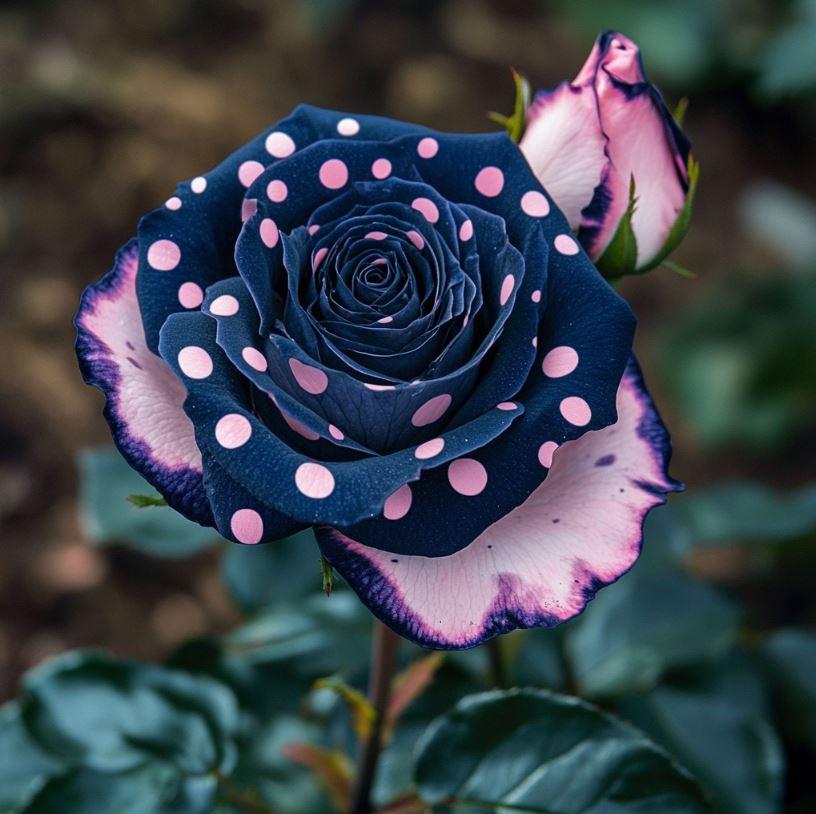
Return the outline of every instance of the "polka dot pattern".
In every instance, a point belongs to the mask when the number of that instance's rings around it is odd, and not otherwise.
[[[449,464],[447,474],[448,480],[452,488],[461,495],[471,497],[481,494],[487,486],[488,476],[486,469],[480,462],[472,458],[459,458]]]
[[[261,239],[265,246],[271,249],[277,245],[279,238],[279,230],[274,220],[269,218],[264,218],[261,223],[259,228]]]
[[[552,461],[555,450],[558,448],[558,444],[553,441],[546,441],[539,447],[538,454],[538,460],[543,467],[550,468],[552,465]]]
[[[491,165],[480,170],[476,176],[474,183],[477,191],[486,197],[492,198],[498,196],[502,192],[505,182],[504,173],[497,167]]]
[[[335,479],[331,471],[324,465],[312,462],[305,462],[298,467],[295,474],[295,484],[299,492],[309,498],[320,500],[329,497],[335,489]]]
[[[179,303],[186,309],[192,309],[197,308],[202,304],[204,297],[204,293],[200,286],[193,282],[189,281],[184,283],[179,287],[178,296]]]
[[[584,399],[576,396],[571,396],[562,400],[559,406],[560,412],[564,419],[575,426],[582,427],[587,425],[590,421],[592,416],[590,407]]]
[[[222,295],[214,299],[210,305],[209,309],[211,313],[217,316],[222,316],[226,317],[235,315],[239,310],[239,302],[233,295]]]
[[[522,196],[520,204],[523,212],[532,217],[538,218],[547,216],[550,211],[550,206],[546,197],[540,191],[528,191]]]
[[[559,234],[554,240],[554,246],[556,250],[563,255],[570,256],[578,254],[580,250],[578,243],[570,235],[564,234]]]
[[[415,457],[419,460],[428,460],[438,455],[443,451],[445,444],[444,439],[440,438],[434,438],[419,445],[415,451]]]
[[[179,265],[181,258],[181,251],[178,245],[174,241],[167,239],[161,239],[152,243],[148,249],[147,254],[147,262],[154,269],[160,271],[170,271],[174,269]]]
[[[324,187],[334,190],[339,189],[347,184],[349,177],[348,169],[345,163],[338,159],[329,159],[322,164],[319,171],[319,180]]]
[[[178,356],[178,363],[180,368],[185,375],[192,379],[205,379],[209,377],[213,370],[213,362],[208,352],[199,346],[187,346],[180,350]]]
[[[207,186],[207,179],[202,176],[196,176],[191,182],[191,189],[193,193],[198,194],[202,194],[206,190]]]
[[[264,530],[263,520],[259,514],[254,510],[247,508],[237,510],[231,517],[230,526],[232,534],[239,543],[250,545],[254,545],[260,542],[263,536]]]
[[[439,144],[437,140],[431,137],[425,137],[419,141],[417,148],[418,155],[424,159],[430,159],[437,155],[439,148]]]
[[[288,193],[288,189],[286,183],[279,179],[273,179],[267,186],[266,192],[268,199],[274,203],[281,203],[287,199]]]
[[[547,377],[554,378],[559,378],[567,375],[573,372],[577,367],[579,363],[579,357],[574,348],[567,346],[559,346],[549,351],[545,356],[542,362],[542,371]]]
[[[500,305],[505,306],[513,293],[515,282],[515,277],[511,274],[507,274],[503,280],[500,292]]]
[[[302,363],[299,359],[291,358],[289,361],[289,366],[293,376],[299,387],[303,390],[313,395],[318,395],[324,393],[328,386],[328,377],[321,369]]]
[[[248,419],[243,415],[236,413],[232,413],[223,416],[218,421],[215,427],[215,436],[218,443],[226,449],[235,449],[240,447],[247,443],[251,436],[252,432],[252,428]]]
[[[392,171],[392,164],[387,158],[378,158],[373,163],[371,169],[372,175],[379,180],[382,180],[388,177]]]
[[[415,427],[423,427],[433,423],[439,420],[450,406],[452,402],[452,396],[449,394],[441,394],[430,399],[418,408],[412,415],[411,422]]]
[[[340,120],[337,125],[337,132],[342,136],[348,137],[356,135],[360,132],[360,124],[355,118],[347,117]]]
[[[474,233],[473,224],[471,220],[465,220],[461,225],[459,231],[459,237],[461,241],[466,242],[472,238]]]
[[[387,498],[384,504],[383,513],[384,517],[389,520],[399,520],[407,515],[411,507],[413,498],[411,489],[409,485],[405,484]]]
[[[439,219],[439,211],[435,203],[426,197],[416,197],[411,204],[412,208],[420,212],[426,219],[430,223],[435,224]]]
[[[265,148],[268,153],[275,158],[279,159],[288,157],[297,150],[294,140],[286,133],[279,131],[274,131],[267,136],[265,140]]]
[[[242,357],[248,365],[257,371],[264,372],[268,369],[268,363],[266,357],[259,351],[255,348],[251,347],[245,347],[242,351]]]
[[[242,163],[238,170],[238,177],[241,184],[247,188],[264,172],[264,166],[259,161],[250,160]]]

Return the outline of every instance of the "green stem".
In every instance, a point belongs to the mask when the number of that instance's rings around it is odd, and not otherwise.
[[[399,637],[385,625],[376,620],[374,630],[371,671],[369,678],[368,698],[376,714],[369,736],[361,740],[356,779],[352,793],[349,814],[372,814],[371,792],[382,747],[383,724],[390,696],[393,679],[396,671],[399,642]]]

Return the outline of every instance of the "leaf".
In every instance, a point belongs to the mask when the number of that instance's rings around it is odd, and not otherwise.
[[[595,265],[604,277],[610,280],[614,280],[626,275],[635,274],[637,264],[637,241],[631,222],[637,207],[637,199],[635,193],[635,182],[634,175],[630,176],[629,197],[627,208],[624,212],[613,236],[600,258],[595,261]]]
[[[356,735],[360,738],[365,738],[369,736],[377,716],[375,709],[364,695],[358,690],[336,677],[319,678],[314,684],[314,689],[328,689],[340,696],[346,704],[351,715]]]
[[[419,796],[439,814],[499,811],[526,814],[620,814],[653,811],[663,814],[701,814],[710,810],[697,783],[662,750],[636,730],[580,700],[540,690],[515,690],[468,695],[450,712],[432,724],[418,746],[415,775]]]
[[[583,695],[594,698],[646,690],[654,686],[666,670],[686,663],[713,659],[730,650],[736,640],[738,616],[736,607],[711,587],[665,569],[650,569],[638,567],[620,580],[613,590],[601,592],[577,623],[568,633],[567,648],[575,677]]]
[[[126,500],[137,508],[162,507],[168,505],[165,499],[159,496],[136,494],[126,495]]]
[[[0,814],[12,814],[23,809],[25,805],[45,784],[49,777],[61,771],[61,764],[38,747],[30,738],[22,725],[18,703],[9,703],[0,708]]]
[[[156,814],[177,792],[177,777],[169,766],[146,766],[121,774],[106,774],[87,769],[80,769],[51,780],[25,810],[25,814],[127,814]]]
[[[384,738],[388,739],[402,714],[407,708],[432,682],[437,671],[443,662],[445,657],[444,652],[437,652],[413,662],[396,676],[392,685],[391,694],[384,721]]]
[[[513,113],[509,116],[493,112],[488,114],[489,119],[503,127],[514,142],[519,143],[523,135],[526,126],[527,114],[531,99],[531,89],[528,80],[516,70],[511,68],[513,78],[515,86],[515,96]]]
[[[69,765],[107,772],[123,772],[154,762],[174,766],[181,774],[196,775],[228,770],[234,760],[233,734],[237,726],[237,706],[230,690],[211,679],[150,665],[115,660],[101,653],[75,652],[50,660],[25,676],[21,703],[22,717],[27,731],[40,747]]]
[[[227,545],[221,564],[223,578],[231,597],[245,610],[254,611],[273,602],[296,600],[312,594],[320,583],[320,568],[318,550],[311,529],[281,540],[257,546],[237,545]]]
[[[370,615],[361,603],[349,591],[335,591],[329,599],[323,594],[314,595],[295,604],[280,603],[266,609],[231,633],[225,641],[230,654],[241,655],[251,663],[266,664],[290,660],[297,672],[317,678],[327,673],[357,668],[367,663],[370,637]]]
[[[816,750],[816,634],[810,631],[794,629],[784,629],[773,634],[764,645],[761,651],[762,658],[775,685],[779,702],[795,733],[807,740]]]
[[[689,185],[684,204],[677,217],[663,245],[656,255],[648,264],[641,268],[639,272],[645,272],[665,262],[666,258],[673,252],[682,241],[686,234],[690,225],[699,178],[700,168],[699,162],[694,161],[693,156],[689,155],[687,166],[687,170]]]
[[[625,716],[639,726],[697,776],[711,793],[717,809],[725,814],[773,814],[779,810],[783,783],[784,758],[778,737],[768,721],[764,688],[755,669],[748,659],[735,657],[708,671],[696,671],[691,681],[660,686],[643,696],[626,700],[621,710]]]
[[[97,545],[124,543],[147,554],[160,557],[183,558],[210,547],[222,539],[214,530],[197,525],[169,508],[161,507],[162,499],[138,473],[133,470],[113,447],[82,450],[79,455],[80,483],[80,510],[88,537]],[[154,511],[136,510],[129,498],[134,498],[143,506],[157,506]]]
[[[347,811],[350,796],[353,768],[349,759],[343,752],[336,750],[305,743],[289,743],[284,748],[284,754],[291,760],[299,765],[310,768],[328,794],[337,811]]]

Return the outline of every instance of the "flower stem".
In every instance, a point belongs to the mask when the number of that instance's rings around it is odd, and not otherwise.
[[[375,621],[372,649],[372,661],[369,679],[368,698],[376,713],[370,734],[361,740],[357,771],[357,775],[352,794],[349,814],[371,814],[372,808],[370,798],[382,745],[383,723],[389,700],[393,678],[396,670],[399,641],[399,637],[381,622]]]
[[[507,689],[509,686],[505,661],[505,656],[501,642],[501,637],[497,636],[486,643],[485,646],[488,658],[491,683],[498,689]]]

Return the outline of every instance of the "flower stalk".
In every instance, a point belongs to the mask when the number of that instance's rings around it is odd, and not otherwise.
[[[352,793],[349,814],[372,814],[371,792],[383,743],[384,722],[398,661],[399,637],[383,623],[375,621],[368,693],[369,700],[376,714],[369,734],[361,739],[356,779]]]

